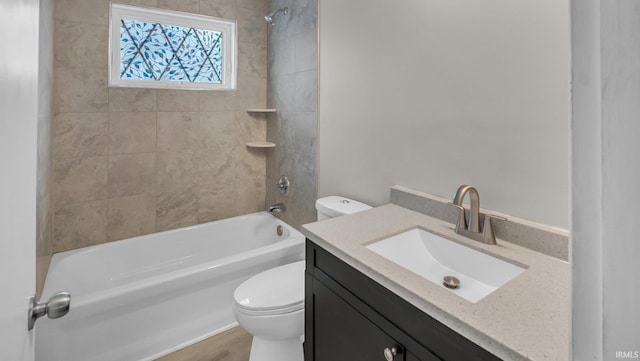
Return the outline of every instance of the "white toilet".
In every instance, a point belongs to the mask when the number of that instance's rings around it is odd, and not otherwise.
[[[304,339],[304,261],[299,261],[274,268],[258,274],[250,278],[237,287],[234,293],[233,311],[237,322],[246,330],[254,336],[253,338],[249,361],[304,361],[302,343]],[[316,205],[318,220],[322,220],[356,212],[371,208],[367,205],[344,197],[330,196],[316,200]]]

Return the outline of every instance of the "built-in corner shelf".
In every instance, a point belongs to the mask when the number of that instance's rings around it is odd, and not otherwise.
[[[265,148],[263,149],[271,148],[275,148],[276,144],[269,142],[264,142],[261,141],[257,142],[250,142],[246,143],[246,146],[252,148]]]
[[[255,108],[253,109],[247,109],[247,112],[252,113],[276,113],[276,109],[270,108]]]

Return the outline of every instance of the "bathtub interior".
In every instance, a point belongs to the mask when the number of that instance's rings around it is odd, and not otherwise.
[[[199,268],[210,268],[221,267],[228,263],[236,261],[238,257],[251,257],[269,247],[284,247],[304,239],[303,235],[285,223],[264,212],[252,214],[184,228],[146,235],[90,247],[60,253],[53,255],[43,293],[47,297],[62,289],[69,291],[76,297],[89,297],[95,293],[105,293],[121,287],[134,287],[138,282],[148,283],[154,280],[162,281],[167,274],[177,278],[181,274],[190,274]],[[282,225],[283,233],[279,236],[276,228]]]

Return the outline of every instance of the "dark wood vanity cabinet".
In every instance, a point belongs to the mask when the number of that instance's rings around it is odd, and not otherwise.
[[[439,360],[454,361],[494,361],[500,359],[453,331],[360,272],[345,263],[311,241],[307,240],[306,249],[305,302],[305,338],[304,351],[305,361],[383,361],[391,359],[395,361],[435,361]]]
[[[313,285],[314,297],[314,326],[316,331],[313,336],[315,348],[315,360],[373,360],[384,359],[384,349],[396,350],[395,360],[405,360],[404,353],[400,347],[399,343],[341,298],[321,283],[317,282]],[[319,330],[324,330],[332,332],[323,332]]]

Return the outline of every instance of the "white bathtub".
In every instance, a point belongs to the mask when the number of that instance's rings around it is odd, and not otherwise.
[[[124,361],[151,360],[236,326],[232,310],[232,295],[236,286],[254,274],[273,267],[304,259],[304,235],[267,213],[262,212],[80,249],[53,255],[41,300],[45,300],[58,291],[68,291],[72,294],[71,311],[65,317],[55,320],[41,318],[36,325],[36,359],[43,361]],[[283,226],[284,232],[281,236],[277,235],[277,226]]]

